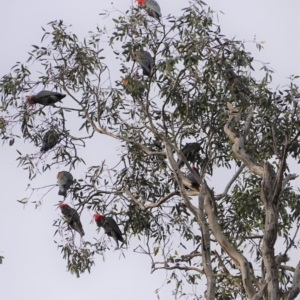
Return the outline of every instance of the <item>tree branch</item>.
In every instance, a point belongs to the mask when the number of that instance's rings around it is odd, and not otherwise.
[[[235,249],[227,239],[223,233],[217,220],[217,216],[215,215],[212,203],[214,203],[213,194],[211,190],[208,187],[204,181],[203,185],[206,191],[204,202],[204,208],[208,216],[209,224],[212,231],[217,241],[223,249],[229,256],[234,262],[240,266],[243,283],[243,285],[249,298],[252,299],[256,292],[253,284],[252,283],[249,263],[246,258]]]
[[[264,164],[264,171],[261,189],[260,197],[264,204],[265,210],[265,224],[263,241],[262,248],[262,254],[263,260],[266,270],[268,281],[268,299],[277,299],[278,295],[278,270],[275,258],[274,250],[274,246],[277,238],[278,224],[278,201],[274,202],[273,200],[274,194],[276,177],[274,169],[270,163],[266,162]]]
[[[294,273],[295,272],[295,268],[290,266],[282,265],[280,265],[279,268],[280,269],[289,271]]]
[[[286,296],[286,300],[291,300],[296,299],[296,298],[300,292],[300,260],[296,267],[294,274],[293,283],[292,282],[292,287],[287,297]]]
[[[266,281],[262,286],[260,290],[253,296],[252,300],[258,300],[262,299],[265,290],[268,285],[268,284]]]
[[[251,126],[251,122],[253,118],[254,113],[254,109],[253,106],[250,106],[248,110],[248,114],[244,125],[243,133],[243,137],[246,138],[249,132]]]
[[[285,251],[284,256],[287,256],[287,253],[292,246],[293,244],[294,246],[294,242],[297,235],[300,227],[300,223],[298,223],[297,226],[296,230],[293,237],[290,241],[288,246],[287,247]]]
[[[231,186],[237,178],[241,173],[245,167],[245,166],[243,163],[242,165],[238,170],[236,173],[229,182],[225,188],[225,189],[222,194],[216,195],[215,198],[217,200],[219,200],[226,196]]]
[[[245,239],[262,239],[263,237],[263,235],[251,235],[253,236],[248,236],[242,237]]]
[[[226,275],[226,277],[229,277],[238,288],[240,290],[244,289],[243,288],[240,284],[236,279],[230,272],[227,268],[225,264],[220,256],[216,250],[212,252],[215,254],[219,261],[221,266],[222,266],[224,271]]]
[[[95,131],[101,134],[104,134],[112,137],[115,139],[117,139],[128,143],[133,145],[137,147],[144,152],[149,155],[166,157],[166,153],[165,152],[157,151],[153,151],[149,150],[146,146],[143,145],[132,141],[122,136],[119,136],[107,131],[103,128],[98,128],[91,118],[90,118],[89,114],[85,111],[85,115],[88,120],[92,126]]]
[[[205,217],[203,204],[204,206],[204,195],[205,191],[203,188],[202,190],[198,197],[198,222],[199,222],[202,234],[202,241],[201,245],[202,253],[202,263],[206,277],[207,281],[207,288],[206,299],[209,300],[214,300],[215,298],[216,285],[215,278],[213,271],[211,258],[210,237],[209,228]]]
[[[151,203],[147,205],[144,205],[136,199],[132,193],[126,188],[125,189],[125,194],[138,206],[140,210],[145,211],[149,209],[154,208],[159,206],[165,202],[172,197],[178,194],[177,193],[175,191],[162,198],[158,201],[154,203]]]
[[[170,266],[165,263],[166,262],[158,263],[160,262],[155,262],[151,273],[152,273],[157,270],[161,269],[170,270],[175,270],[175,269],[187,271],[195,271],[199,273],[203,274],[203,271],[201,269],[194,267],[183,265],[185,266],[174,265],[176,266]],[[164,264],[164,266],[162,267],[155,267],[156,264]]]
[[[293,174],[288,174],[282,181],[282,190],[283,190],[288,182],[295,179],[299,177],[299,175]]]
[[[177,175],[180,174],[180,171],[175,160],[174,159],[171,146],[170,146],[168,142],[165,142],[167,157],[174,171],[176,181],[178,182],[179,190],[184,202],[187,207],[193,214],[197,219],[198,213],[198,208],[191,203],[188,198],[188,196],[186,190],[183,185],[183,183],[182,176]]]
[[[248,168],[251,172],[261,177],[263,177],[263,168],[259,165],[254,162],[251,156],[246,153],[244,146],[244,142],[246,134],[248,133],[252,118],[253,118],[253,107],[249,108],[248,116],[246,122],[244,126],[244,135],[239,137],[237,137],[235,133],[231,130],[231,126],[233,121],[235,118],[235,116],[231,115],[228,120],[224,127],[224,131],[229,138],[233,143],[232,148],[232,150],[236,157],[242,161]]]

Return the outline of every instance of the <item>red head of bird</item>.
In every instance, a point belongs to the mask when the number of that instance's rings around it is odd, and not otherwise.
[[[96,215],[95,213],[93,217],[95,221],[96,222],[97,222],[101,220],[102,216],[100,214],[96,213]]]
[[[29,96],[26,96],[26,103],[30,105],[33,105],[34,104],[32,100],[33,95]]]
[[[144,5],[146,1],[147,0],[135,0],[138,5]]]
[[[195,166],[191,166],[191,169],[195,171],[199,171],[198,170]]]
[[[58,179],[61,173],[62,172],[58,172],[56,178]]]
[[[62,202],[59,204],[60,209],[65,209],[69,207],[68,204],[66,204]]]

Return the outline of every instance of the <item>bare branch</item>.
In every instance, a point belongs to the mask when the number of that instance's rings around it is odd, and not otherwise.
[[[245,236],[244,239],[262,239],[263,237],[263,235],[254,235],[250,236]]]
[[[209,300],[214,300],[215,298],[216,285],[215,278],[213,271],[211,258],[210,237],[209,228],[205,217],[203,205],[204,205],[204,195],[205,191],[203,188],[200,194],[199,193],[198,202],[198,221],[200,225],[202,234],[202,241],[201,245],[202,255],[202,262],[207,281],[207,290],[206,299]]]
[[[278,282],[278,270],[274,252],[274,246],[277,238],[278,226],[278,202],[273,202],[274,192],[277,190],[275,182],[277,179],[275,172],[271,164],[267,162],[264,163],[263,179],[261,189],[260,197],[264,204],[265,210],[265,221],[264,234],[262,248],[262,254],[263,260],[268,278],[268,293],[269,299],[277,299],[278,291],[279,287]],[[276,183],[281,185],[281,181]]]
[[[95,131],[93,131],[91,135],[83,137],[78,137],[80,138],[76,137],[75,137],[69,134],[69,137],[73,140],[81,140],[79,141],[86,139],[91,139],[93,136]]]
[[[273,146],[274,152],[278,159],[280,159],[280,156],[278,151],[277,140],[275,135],[275,131],[274,126],[273,124],[271,128],[272,132],[273,142]]]
[[[95,131],[101,134],[104,134],[112,137],[115,139],[117,139],[128,143],[133,145],[137,147],[149,155],[160,156],[166,157],[166,153],[164,152],[156,151],[152,151],[150,150],[145,146],[141,144],[134,142],[130,140],[125,137],[116,135],[112,133],[107,131],[103,128],[98,128],[91,118],[90,118],[89,114],[85,111],[85,115],[88,120],[92,126]]]
[[[221,257],[215,249],[212,254],[214,253],[218,259],[220,263],[221,267],[222,266],[225,273],[227,277],[229,277],[237,287],[241,290],[244,288],[239,284],[239,283],[229,271],[226,266]]]
[[[293,280],[292,287],[287,297],[286,296],[286,300],[291,300],[296,299],[296,298],[300,292],[300,260],[296,267]]]
[[[198,268],[185,265],[183,266],[178,265],[172,266],[170,266],[164,262],[160,263],[159,262],[155,262],[153,268],[152,273],[157,270],[161,269],[170,270],[175,270],[175,269],[187,271],[195,271],[199,273],[203,274],[203,272],[202,270]],[[162,264],[165,266],[161,267],[155,267],[156,264]]]
[[[297,226],[296,230],[293,237],[290,241],[289,244],[286,249],[284,255],[287,256],[287,253],[292,246],[293,244],[294,246],[294,242],[298,233],[300,227],[300,223],[298,223]]]
[[[180,171],[175,161],[173,156],[172,149],[168,142],[165,142],[165,144],[167,156],[174,171],[176,172],[174,172],[176,180],[177,180],[180,192],[185,204],[189,210],[193,213],[193,214],[197,219],[198,213],[198,208],[191,203],[188,198],[188,196],[186,190],[183,186],[183,182],[182,178],[177,174],[180,174]]]
[[[243,281],[243,285],[249,298],[252,299],[255,293],[256,292],[251,279],[250,268],[249,263],[245,257],[235,249],[227,239],[223,233],[218,223],[217,218],[213,209],[213,204],[214,200],[212,191],[208,187],[204,181],[203,185],[206,190],[204,201],[204,208],[208,216],[209,224],[212,231],[216,239],[220,245],[233,261],[240,266]]]
[[[288,182],[295,179],[299,177],[299,175],[293,174],[288,174],[282,181],[282,190],[283,190]]]
[[[56,108],[63,109],[67,111],[71,111],[69,110],[74,111],[82,112],[82,109],[77,109],[68,107],[64,107],[58,106],[55,105]]]
[[[282,265],[280,265],[279,268],[280,269],[286,270],[291,272],[295,272],[295,268],[290,266]]]
[[[235,174],[229,182],[225,188],[225,189],[222,194],[216,195],[215,198],[217,200],[219,200],[226,196],[231,186],[237,178],[241,173],[245,167],[245,166],[243,163],[242,165]]]
[[[268,285],[268,284],[266,281],[262,286],[260,290],[253,296],[252,300],[258,300],[262,299],[265,290]]]
[[[175,191],[162,198],[158,201],[154,203],[151,203],[147,205],[144,205],[136,199],[132,193],[127,189],[125,189],[125,194],[141,209],[139,210],[145,211],[149,209],[154,208],[159,206],[165,202],[172,197],[178,194],[177,193]]]
[[[181,258],[174,261],[177,261],[175,262],[184,261],[188,261],[195,257],[200,257],[203,255],[199,252],[192,252],[192,253],[184,255],[181,255]]]
[[[248,114],[244,125],[243,134],[244,140],[247,136],[251,126],[251,122],[253,118],[254,113],[254,109],[253,106],[250,106],[248,109]]]

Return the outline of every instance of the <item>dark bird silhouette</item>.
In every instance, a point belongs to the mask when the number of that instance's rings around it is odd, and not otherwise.
[[[123,243],[125,242],[122,236],[122,234],[117,224],[114,219],[110,217],[106,217],[97,213],[93,216],[98,227],[103,227],[105,231],[105,232],[108,236],[113,238],[116,242],[117,243],[117,247],[119,247],[119,245],[118,241],[120,241]]]
[[[80,217],[76,210],[70,207],[69,205],[62,202],[59,206],[64,217],[66,221],[72,229],[76,231],[83,237],[85,233],[84,232],[80,219]]]
[[[55,104],[57,102],[62,100],[67,95],[61,93],[43,90],[44,91],[42,91],[35,95],[27,96],[26,98],[26,102],[30,105],[36,104],[37,103],[46,106]]]
[[[245,78],[242,77],[237,75],[232,69],[230,69],[225,71],[225,76],[227,80],[227,86],[231,93],[237,97],[239,99],[246,105],[247,103],[245,97],[249,97],[251,94],[251,92],[247,85]]]
[[[73,182],[73,178],[72,174],[66,171],[60,171],[62,172],[58,172],[57,177],[57,181],[59,188],[59,190],[58,195],[62,195],[62,196],[66,197],[67,193],[68,188],[69,189]]]
[[[48,131],[47,131],[44,136],[42,140],[42,146],[40,151],[43,152],[45,152],[53,148],[59,141],[59,137],[58,133],[54,130],[53,129]]]
[[[185,158],[190,162],[194,162],[196,158],[196,157],[199,152],[201,148],[200,144],[195,142],[196,143],[186,143],[184,147],[181,150]],[[178,168],[180,169],[184,164],[183,160],[180,157],[177,162],[178,164]]]
[[[143,71],[143,75],[148,76],[148,78],[151,74],[152,68],[152,57],[150,53],[146,51],[140,51],[135,54],[135,59],[140,65]]]

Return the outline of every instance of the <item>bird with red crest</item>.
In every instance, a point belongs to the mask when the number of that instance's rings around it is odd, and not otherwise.
[[[37,103],[46,106],[53,105],[57,102],[61,101],[67,95],[61,93],[43,90],[44,91],[42,91],[35,95],[27,96],[26,99],[27,104],[32,105]]]
[[[105,232],[108,236],[113,238],[116,242],[117,243],[117,247],[119,247],[119,245],[118,241],[125,243],[125,242],[122,236],[122,233],[117,224],[113,218],[104,216],[99,214],[100,213],[96,213],[93,217],[98,227],[103,227],[105,231]]]
[[[137,3],[139,7],[144,7],[149,15],[152,17],[156,18],[156,19],[160,20],[161,16],[162,16],[160,7],[157,1],[153,0],[136,0]]]
[[[62,201],[59,205],[59,206],[64,217],[66,222],[67,222],[72,229],[76,231],[83,237],[85,233],[84,232],[82,224],[80,220],[80,217],[78,213],[75,209],[71,207],[67,204],[63,202]]]

